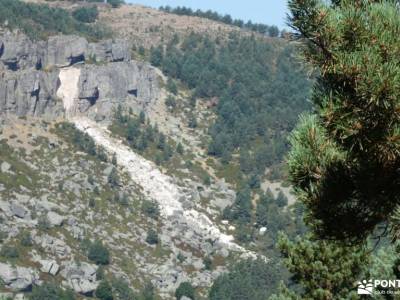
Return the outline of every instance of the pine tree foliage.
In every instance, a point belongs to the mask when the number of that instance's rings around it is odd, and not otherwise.
[[[289,166],[292,181],[302,200],[309,210],[308,221],[320,237],[352,241],[360,241],[373,231],[377,224],[387,221],[400,201],[400,77],[400,12],[396,1],[348,0],[337,1],[291,0],[289,6],[291,13],[290,22],[304,46],[304,55],[308,62],[317,69],[319,74],[313,93],[312,100],[316,109],[316,115],[303,117],[297,129],[291,136],[292,150],[289,156]]]
[[[360,279],[360,275],[365,273],[367,267],[369,262],[369,254],[364,246],[343,247],[332,242],[320,240],[315,240],[310,234],[303,238],[298,238],[294,243],[282,235],[279,239],[279,246],[286,259],[285,261],[289,271],[294,274],[292,278],[293,282],[302,285],[301,297],[289,291],[286,287],[281,287],[282,291],[279,299],[312,299],[316,300],[339,299],[358,299],[355,287],[356,282]]]

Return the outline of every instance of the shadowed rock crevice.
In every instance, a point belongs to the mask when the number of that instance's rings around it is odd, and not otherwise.
[[[132,90],[128,90],[128,94],[132,95],[136,97],[138,96],[138,90],[136,89],[130,89]]]
[[[100,95],[98,87],[95,87],[93,90],[93,94],[90,96],[84,97],[80,97],[80,99],[83,99],[88,101],[90,105],[91,106],[95,105],[98,99],[99,99],[99,95]]]
[[[85,61],[85,57],[82,53],[81,55],[75,56],[73,56],[69,57],[70,62],[70,66],[73,65],[80,63],[84,63]]]
[[[17,61],[5,61],[4,64],[8,69],[8,70],[13,71],[17,71],[19,68]]]
[[[2,42],[0,45],[0,58],[1,58],[4,52],[4,45]]]
[[[36,61],[35,69],[37,70],[41,70],[43,68],[42,64],[42,60],[40,59],[38,59],[37,63]]]

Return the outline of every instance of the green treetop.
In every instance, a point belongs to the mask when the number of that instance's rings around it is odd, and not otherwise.
[[[400,13],[396,1],[348,0],[325,1],[319,0],[289,0],[291,15],[289,21],[302,45],[305,59],[316,71],[316,82],[312,97],[315,110],[314,114],[302,117],[298,126],[289,139],[292,147],[288,160],[290,177],[298,197],[305,205],[305,220],[312,230],[309,234],[293,242],[284,237],[280,238],[279,246],[285,257],[286,266],[293,275],[292,282],[301,285],[298,293],[283,287],[280,294],[270,299],[359,299],[355,293],[357,281],[387,274],[391,270],[398,270],[398,262],[389,256],[379,254],[378,259],[371,259],[365,241],[379,224],[392,224],[399,230],[400,210],[396,209],[400,201],[400,115]]]
[[[360,241],[375,229],[377,224],[387,221],[400,201],[400,12],[395,1],[350,0],[342,1],[290,0],[289,7],[291,12],[290,23],[304,47],[304,57],[318,72],[317,79],[312,98],[316,110],[314,115],[303,117],[291,137],[292,149],[289,156],[289,170],[292,182],[300,198],[308,208],[308,222],[320,237],[352,241]]]

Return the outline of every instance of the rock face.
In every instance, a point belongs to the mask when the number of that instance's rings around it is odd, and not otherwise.
[[[43,69],[47,70],[53,67],[66,67],[81,62],[82,64],[86,60],[92,60],[96,62],[107,62],[130,61],[131,59],[128,43],[123,40],[117,40],[113,42],[109,40],[98,43],[88,43],[86,39],[78,36],[51,36],[47,41],[33,42],[28,39],[25,35],[8,32],[0,38],[0,60],[3,64],[5,68],[13,71],[32,68],[38,70]]]
[[[56,238],[46,234],[42,236],[35,236],[34,239],[35,243],[40,246],[47,251],[60,258],[64,258],[68,256],[70,254],[71,250],[69,246],[62,240]]]
[[[38,274],[30,268],[20,267],[19,266],[15,267],[8,265],[9,264],[0,263],[0,278],[6,287],[14,291],[21,291],[25,290],[30,289],[32,285],[38,281]]]
[[[143,109],[151,100],[156,98],[158,89],[155,70],[149,65],[131,60],[130,50],[127,42],[123,40],[113,41],[109,40],[96,43],[88,43],[84,38],[76,36],[52,36],[46,41],[32,42],[24,35],[9,32],[0,37],[0,114],[8,114],[56,117],[63,116],[66,111],[57,93],[60,87],[60,71],[73,65],[80,70],[78,103],[75,112],[80,114],[84,113],[92,117],[103,119],[109,116],[115,105],[122,104],[138,110]],[[95,109],[90,110],[94,105]]]
[[[78,110],[81,113],[89,110],[90,107],[96,105],[96,114],[106,116],[112,111],[112,107],[122,102],[127,102],[132,106],[143,108],[155,98],[157,89],[155,73],[145,64],[138,63],[132,62],[117,62],[101,66],[87,65],[82,67],[78,86],[79,90]]]
[[[19,69],[32,68],[39,67],[38,46],[34,44],[24,35],[16,35],[8,33],[1,37],[0,38],[0,60],[3,64],[5,68],[15,71]]]
[[[76,36],[54,36],[49,38],[47,42],[43,48],[43,56],[40,58],[42,66],[46,67],[55,66],[62,67],[66,67],[80,62],[84,62],[87,55],[88,47],[88,42],[84,38]]]
[[[130,61],[131,57],[128,44],[125,40],[118,39],[113,42],[109,40],[98,43],[90,43],[88,46],[88,54],[89,58],[97,62],[106,61],[111,62]]]
[[[32,115],[36,116],[50,114],[54,116],[58,116],[62,114],[62,102],[56,98],[56,92],[58,85],[58,70],[50,72],[33,70],[29,71],[20,71],[0,73],[1,78],[0,83],[0,113],[14,114],[19,115]]]

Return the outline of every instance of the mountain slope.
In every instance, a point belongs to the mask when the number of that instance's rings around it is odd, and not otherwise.
[[[289,276],[281,267],[274,247],[279,229],[294,235],[302,232],[301,211],[284,182],[270,180],[285,178],[281,166],[286,136],[296,121],[297,115],[305,109],[308,84],[303,67],[296,62],[294,46],[283,39],[271,38],[207,19],[175,15],[135,5],[125,5],[119,8],[97,3],[100,18],[89,27],[105,26],[113,30],[113,39],[86,40],[78,30],[72,35],[54,35],[55,31],[42,28],[34,41],[22,33],[8,30],[18,28],[29,34],[24,23],[6,24],[0,36],[0,91],[1,139],[0,206],[2,246],[0,252],[2,291],[41,297],[47,288],[62,294],[61,287],[73,298],[100,297],[100,293],[112,293],[115,299],[142,299],[148,291],[153,298],[172,299],[176,291],[191,290],[191,283],[199,299],[207,299],[210,288],[215,281],[210,298],[215,299],[241,274],[250,281],[258,273],[256,265],[264,271],[253,288],[256,299],[263,299],[273,292],[279,282]],[[58,9],[37,8],[39,13],[51,14],[59,10],[69,19],[73,10],[94,5],[81,1],[25,1],[45,4]],[[38,287],[41,281],[54,285]],[[220,276],[229,269],[232,276]],[[32,16],[30,22],[42,24]],[[234,288],[245,289],[236,283]]]

